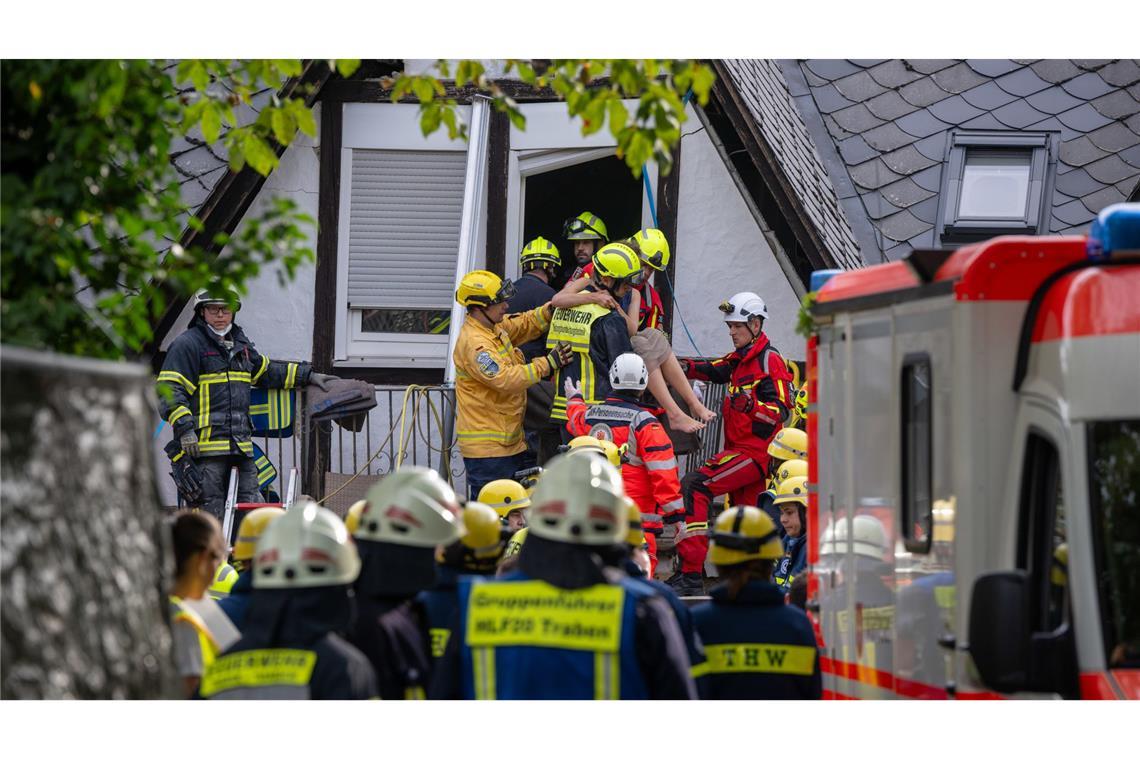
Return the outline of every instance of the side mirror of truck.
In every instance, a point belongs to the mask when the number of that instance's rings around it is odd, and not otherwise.
[[[981,575],[975,581],[971,598],[969,625],[969,651],[983,683],[989,688],[999,692],[1013,692],[1026,690],[1029,680],[1030,654],[1030,587],[1028,574],[1023,571],[1006,571]]]

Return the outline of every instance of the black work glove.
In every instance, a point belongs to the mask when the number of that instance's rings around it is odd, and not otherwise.
[[[569,343],[565,341],[560,341],[556,345],[547,355],[546,357],[550,363],[552,370],[559,369],[569,364],[573,357],[573,352]]]
[[[184,454],[177,462],[173,462],[171,475],[176,485],[177,490],[185,502],[192,505],[200,503],[202,498],[201,477],[196,464],[190,456]]]

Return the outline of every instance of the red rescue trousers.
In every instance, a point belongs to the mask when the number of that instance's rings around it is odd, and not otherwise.
[[[764,465],[742,451],[724,450],[714,455],[698,470],[685,476],[682,481],[683,496],[686,508],[685,525],[685,537],[677,544],[677,550],[682,562],[681,570],[685,573],[702,572],[708,548],[708,506],[715,496],[728,493],[733,506],[755,505],[765,486]]]

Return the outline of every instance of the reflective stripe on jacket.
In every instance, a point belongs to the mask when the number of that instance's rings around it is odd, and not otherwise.
[[[469,316],[464,321],[452,356],[456,369],[457,436],[460,452],[464,457],[479,458],[511,456],[526,448],[522,426],[526,403],[526,390],[551,373],[548,358],[540,357],[529,364],[515,344],[529,341],[543,334],[549,326],[549,311],[546,305],[527,312],[508,316],[490,329]]]
[[[625,320],[620,313],[595,304],[586,304],[570,308],[560,308],[555,310],[547,340],[547,348],[553,348],[559,340],[569,342],[574,352],[574,359],[566,366],[555,372],[553,380],[555,394],[550,419],[565,422],[567,417],[564,381],[568,376],[579,385],[585,404],[592,405],[600,403],[611,393],[608,377],[609,366],[621,354],[633,351]]]
[[[227,337],[233,341],[233,350],[227,350],[202,319],[196,316],[188,329],[171,344],[158,377],[160,413],[173,428],[175,441],[189,431],[196,431],[202,456],[227,455],[236,450],[249,456],[253,456],[250,386],[289,389],[307,384],[312,369],[307,362],[274,361],[258,352],[239,326],[233,325]]]

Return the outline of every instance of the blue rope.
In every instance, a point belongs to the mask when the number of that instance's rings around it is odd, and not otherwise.
[[[682,314],[677,296],[677,292],[666,271],[662,270],[664,276],[672,294],[676,313],[680,320],[685,333],[694,349],[700,356],[704,355],[697,346],[696,342],[693,337]],[[658,227],[658,223],[654,197],[648,176],[647,163],[643,165],[642,176],[654,228]],[[683,99],[683,105],[687,105],[693,94],[690,88]]]

